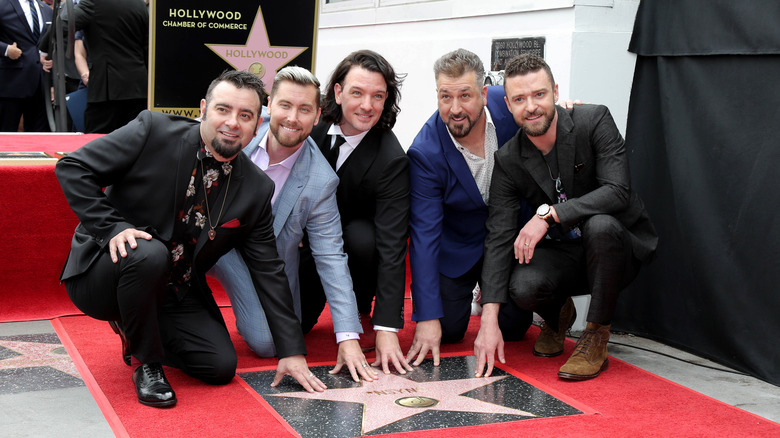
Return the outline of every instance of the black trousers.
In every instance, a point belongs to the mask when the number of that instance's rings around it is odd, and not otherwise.
[[[377,287],[378,258],[376,252],[374,227],[372,221],[354,220],[343,226],[344,249],[348,257],[348,264],[355,294],[359,313],[363,315],[371,314],[372,306]],[[299,251],[299,279],[301,295],[301,324],[304,333],[308,333],[317,322],[320,315],[324,309],[326,298],[308,242],[306,235]]]
[[[471,304],[473,300],[473,289],[480,279],[483,262],[481,258],[469,271],[457,278],[451,278],[440,274],[440,292],[444,316],[440,320],[442,331],[441,343],[453,343],[462,340],[467,330],[471,315]],[[519,308],[515,303],[511,301],[502,305],[498,317],[499,326],[505,341],[514,341],[522,339],[532,322],[532,312]]]
[[[24,123],[23,128],[25,132],[50,132],[46,108],[49,97],[44,97],[43,88],[39,88],[33,96],[26,98],[0,98],[0,131],[5,132],[17,132],[21,118],[24,117]]]
[[[509,284],[509,296],[520,308],[537,312],[551,327],[557,327],[560,310],[568,297],[591,293],[591,301],[586,321],[601,324],[611,324],[620,291],[637,276],[641,263],[633,255],[630,232],[616,219],[608,215],[595,215],[581,223],[582,239],[572,241],[558,241],[543,239],[536,247],[531,262],[527,264],[517,264],[512,273]]]
[[[103,253],[85,274],[65,280],[65,285],[70,298],[77,307],[87,315],[100,320],[115,320],[119,322],[127,338],[133,356],[143,363],[161,363],[179,368],[189,375],[212,384],[226,384],[234,377],[237,364],[237,356],[224,323],[210,312],[202,292],[192,289],[180,300],[166,288],[170,263],[169,251],[161,241],[139,239],[137,249],[128,249],[128,256],[113,264],[108,253]]]

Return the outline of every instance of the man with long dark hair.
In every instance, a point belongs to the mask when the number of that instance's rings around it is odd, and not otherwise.
[[[342,223],[345,248],[364,332],[361,344],[365,351],[375,348],[378,362],[388,374],[390,362],[401,373],[411,369],[400,348],[396,332],[403,326],[403,306],[405,286],[409,207],[408,159],[392,131],[399,109],[401,78],[381,55],[369,50],[361,50],[350,54],[338,65],[331,76],[322,107],[322,119],[311,135],[338,175],[337,201]],[[304,331],[315,324],[326,302],[308,246],[304,244],[300,270]]]

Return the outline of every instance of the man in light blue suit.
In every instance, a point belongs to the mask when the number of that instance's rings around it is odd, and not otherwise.
[[[361,377],[366,381],[373,381],[379,375],[368,364],[358,343],[359,335],[362,331],[346,255],[343,250],[342,228],[335,194],[339,179],[309,136],[320,115],[319,100],[320,96],[319,81],[308,70],[298,67],[287,67],[277,72],[269,99],[269,106],[255,138],[243,151],[276,183],[272,202],[274,217],[274,230],[278,252],[285,264],[285,270],[293,296],[295,311],[300,321],[301,312],[299,277],[299,246],[306,232],[329,305],[339,347],[337,363],[331,373],[338,373],[345,364],[356,382]],[[247,268],[240,254],[232,250],[220,259],[210,272],[224,287],[232,303],[238,330],[253,351],[262,357],[274,356],[276,352],[265,315],[254,288]]]

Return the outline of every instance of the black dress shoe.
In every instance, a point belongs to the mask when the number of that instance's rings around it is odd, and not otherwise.
[[[128,342],[125,336],[123,331],[121,330],[117,321],[108,321],[113,331],[120,336],[122,344],[122,352],[123,360],[129,367],[131,364],[131,354]]]
[[[158,407],[167,407],[175,405],[177,401],[174,391],[168,382],[166,378],[161,364],[156,363],[145,364],[137,368],[133,374],[133,381],[135,384],[139,402],[147,406]]]

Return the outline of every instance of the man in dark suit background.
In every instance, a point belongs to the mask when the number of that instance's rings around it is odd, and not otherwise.
[[[148,8],[141,0],[81,0],[74,9],[75,28],[84,30],[84,37],[88,44],[90,65],[85,118],[85,133],[108,133],[124,125],[137,116],[139,112],[147,108],[147,88],[149,17]]]
[[[642,263],[651,259],[657,245],[657,235],[640,198],[631,188],[625,144],[607,108],[600,105],[584,105],[568,110],[556,106],[559,91],[549,67],[540,57],[525,54],[516,57],[506,66],[504,86],[507,104],[521,130],[496,153],[491,191],[482,285],[483,314],[479,333],[475,342],[476,375],[480,376],[486,364],[488,377],[492,372],[495,352],[504,363],[504,352],[497,317],[499,305],[512,299],[519,307],[537,312],[546,322],[534,346],[534,355],[552,357],[562,354],[565,333],[577,316],[570,296],[591,293],[586,328],[569,359],[559,370],[559,377],[572,380],[583,380],[596,377],[608,367],[607,347],[610,326],[620,290],[634,279]],[[518,226],[519,212],[524,201],[538,208],[530,220]]]
[[[20,120],[24,116],[24,132],[49,132],[46,112],[46,98],[48,91],[44,89],[44,75],[41,57],[37,48],[40,37],[48,28],[47,22],[52,21],[52,9],[38,0],[7,0],[0,3],[0,58],[0,121],[0,132],[17,132]]]
[[[185,373],[211,384],[227,384],[235,374],[237,359],[227,328],[206,281],[206,273],[226,252],[237,248],[248,268],[261,304],[267,310],[268,321],[280,359],[273,387],[288,373],[298,380],[308,392],[326,388],[306,367],[304,337],[294,311],[289,285],[275,245],[271,201],[274,183],[241,152],[255,135],[265,94],[261,80],[247,72],[228,71],[213,81],[200,105],[202,121],[145,111],[129,124],[80,148],[58,162],[55,171],[69,203],[80,221],[73,238],[71,250],[61,278],[73,303],[87,315],[110,322],[122,339],[124,362],[138,366],[132,375],[140,403],[161,408],[175,404],[177,399],[163,372],[162,364],[181,368]]]
[[[343,229],[344,243],[364,332],[360,345],[367,351],[374,347],[373,333],[376,328],[376,364],[380,363],[387,374],[391,362],[401,374],[411,369],[400,348],[396,331],[403,327],[409,204],[408,158],[392,131],[399,109],[401,79],[384,57],[370,50],[361,50],[350,54],[338,65],[331,76],[322,107],[322,120],[312,132],[311,136],[336,171],[340,180],[337,190],[337,201]],[[304,328],[315,323],[324,306],[324,294],[311,257],[304,248],[301,263],[302,324]],[[371,307],[375,296],[376,300],[371,316]]]

